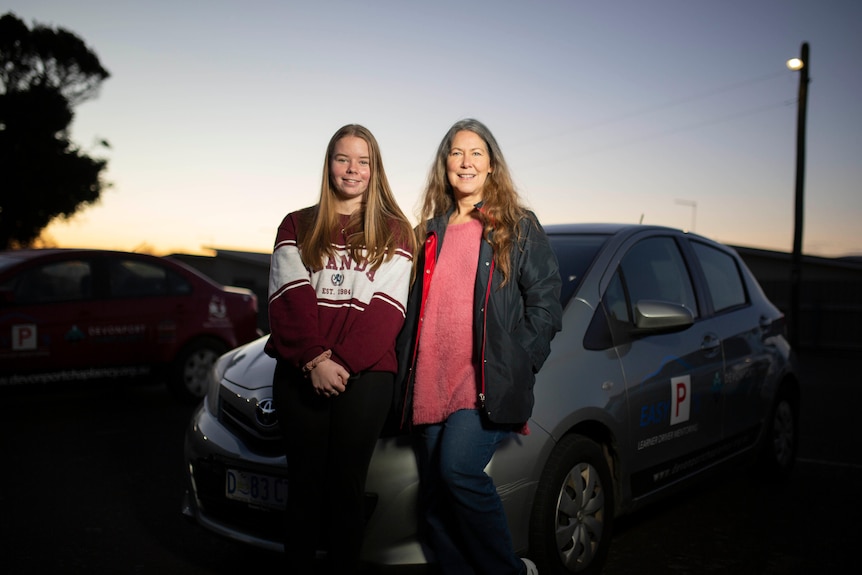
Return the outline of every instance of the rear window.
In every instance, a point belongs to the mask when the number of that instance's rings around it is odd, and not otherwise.
[[[719,313],[729,309],[745,306],[748,301],[743,279],[739,269],[733,257],[722,251],[698,242],[691,242],[700,261],[709,289],[709,293],[715,313]]]
[[[125,259],[120,259],[111,262],[109,273],[109,280],[111,295],[118,298],[131,297],[143,297],[173,295],[183,295],[191,292],[191,287],[188,282],[173,271],[161,265],[137,260]]]
[[[564,306],[573,295],[589,267],[609,236],[604,234],[555,234],[549,236],[550,243],[558,259],[562,281],[561,302]]]

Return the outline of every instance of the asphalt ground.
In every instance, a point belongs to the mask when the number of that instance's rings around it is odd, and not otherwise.
[[[225,574],[281,572],[279,556],[220,538],[187,521],[179,511],[184,486],[182,440],[192,409],[178,404],[161,385],[111,382],[63,388],[1,388],[0,400],[0,574]],[[747,468],[732,469],[618,522],[605,574],[751,574],[844,573],[861,562],[856,546],[862,534],[862,432],[860,428],[862,401],[862,356],[804,353],[799,356],[803,379],[799,459],[790,482],[780,487],[757,480]]]

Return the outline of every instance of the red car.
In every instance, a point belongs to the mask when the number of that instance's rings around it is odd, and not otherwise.
[[[257,298],[250,289],[221,286],[189,266],[165,257],[115,251],[72,249],[0,251],[0,385],[71,382],[90,379],[150,375],[162,376],[181,400],[196,401],[205,396],[207,374],[216,357],[261,335],[257,327]]]

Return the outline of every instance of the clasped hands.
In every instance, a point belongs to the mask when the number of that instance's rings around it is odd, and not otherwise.
[[[330,359],[326,359],[317,364],[309,374],[313,388],[316,394],[326,397],[334,397],[345,391],[350,374],[346,369],[336,362]]]

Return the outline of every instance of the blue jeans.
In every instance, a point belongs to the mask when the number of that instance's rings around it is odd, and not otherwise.
[[[525,566],[514,553],[505,511],[492,479],[484,471],[498,445],[513,432],[511,426],[497,426],[484,420],[478,410],[458,410],[442,423],[419,427],[420,439],[417,444],[420,479],[420,506],[424,517],[423,534],[435,557],[441,573],[448,575],[519,575],[525,572]]]

